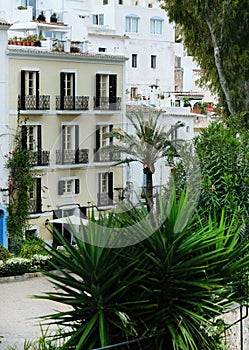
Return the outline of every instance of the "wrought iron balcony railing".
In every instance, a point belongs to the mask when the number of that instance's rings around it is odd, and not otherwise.
[[[100,151],[102,150],[99,150],[99,151],[95,153],[95,158],[93,159],[97,162],[117,162],[121,160],[121,152],[117,151],[118,152],[113,152],[105,153]]]
[[[70,111],[77,110],[88,110],[89,108],[89,97],[87,96],[66,96],[62,97],[60,96],[56,96],[56,110],[72,110]]]
[[[81,164],[88,163],[89,161],[89,150],[87,149],[80,149],[76,150],[72,149],[73,150],[56,150],[56,164]]]
[[[50,108],[50,96],[48,95],[37,95],[39,96],[33,95],[18,95],[18,110],[49,110]]]
[[[108,192],[102,192],[97,194],[97,205],[100,206],[113,205],[113,199],[109,197]]]
[[[114,100],[114,101],[108,97],[98,97],[100,98],[95,97],[93,98],[94,106],[94,110],[121,110],[121,104],[122,100],[121,97],[116,97]]]
[[[48,166],[50,162],[50,158],[49,160],[50,155],[50,151],[40,151],[36,152],[32,152],[30,155],[30,160],[32,165],[35,166]]]

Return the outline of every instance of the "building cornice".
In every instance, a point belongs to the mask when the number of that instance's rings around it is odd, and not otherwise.
[[[128,60],[128,57],[121,55],[100,54],[94,53],[72,53],[58,52],[46,51],[37,49],[18,49],[8,48],[7,54],[11,59],[16,57],[20,58],[35,59],[42,59],[55,60],[68,61],[89,62],[94,63],[92,62],[101,63],[105,62],[112,63],[123,63]]]

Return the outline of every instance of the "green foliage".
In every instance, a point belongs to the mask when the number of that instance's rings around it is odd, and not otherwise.
[[[8,249],[7,249],[2,245],[0,243],[0,260],[4,261],[3,262],[10,258],[11,255]]]
[[[69,253],[70,257],[66,257],[54,248],[48,252],[54,260],[54,268],[59,268],[60,274],[46,273],[58,289],[39,298],[53,300],[72,307],[71,311],[59,312],[44,318],[64,327],[69,325],[70,329],[63,337],[68,337],[62,349],[91,349],[138,339],[135,344],[123,345],[119,349],[133,349],[182,350],[217,350],[222,341],[221,328],[217,326],[215,317],[221,314],[230,302],[245,298],[245,294],[238,296],[237,285],[244,284],[243,277],[248,270],[248,254],[249,242],[240,237],[241,228],[234,218],[231,220],[223,213],[220,218],[195,215],[186,223],[186,215],[189,209],[186,194],[182,194],[178,201],[174,192],[166,202],[164,197],[158,200],[157,213],[150,223],[144,224],[142,219],[147,212],[141,211],[132,219],[128,212],[118,215],[118,228],[121,222],[125,228],[129,222],[131,233],[140,234],[148,238],[138,244],[114,249],[89,244],[85,242],[87,236],[99,236],[103,245],[103,227],[90,222],[88,227],[82,226],[80,235],[75,232],[77,248],[72,245],[56,231],[55,236]],[[168,214],[160,228],[153,231],[154,221],[163,217]],[[107,228],[115,226],[115,214],[105,224]],[[137,224],[135,230],[133,224]]]
[[[248,195],[249,191],[249,138],[248,131],[241,129],[242,122],[239,117],[234,118],[229,118],[229,127],[221,122],[214,122],[207,128],[202,131],[199,136],[194,139],[194,143],[200,166],[202,176],[201,183],[201,190],[199,202],[199,210],[203,210],[209,213],[215,213],[220,216],[223,209],[225,209],[227,215],[231,217],[237,212],[238,217],[246,219],[249,208],[249,199]],[[173,174],[176,186],[181,189],[185,187],[186,177],[186,170],[189,164],[185,158],[180,161],[175,162]]]
[[[36,340],[25,339],[24,341],[23,350],[58,350],[61,348],[61,344],[56,341],[53,337],[62,332],[60,329],[54,334],[54,332],[49,332],[49,327],[48,327],[44,330],[41,326],[41,336]],[[15,346],[10,346],[5,350],[18,350],[17,346],[13,345]]]
[[[22,137],[23,137],[21,125],[19,123],[20,116],[18,116],[18,126],[16,132],[14,143],[14,150],[10,152],[5,167],[9,169],[9,204],[8,209],[9,213],[8,220],[8,229],[10,240],[14,238],[23,239],[24,229],[27,225],[31,201],[30,203],[29,191],[34,187],[34,182],[31,171],[32,167],[32,159],[33,153],[29,150],[22,147]]]
[[[23,244],[23,240],[19,238],[15,237],[14,237],[10,240],[9,245],[9,251],[16,256],[19,256],[20,253],[24,243]]]
[[[240,208],[245,215],[249,208],[249,201],[248,197],[249,189],[249,150],[248,137],[242,133],[239,137],[235,129],[228,128],[221,123],[214,122],[198,136],[195,141],[196,149],[200,160],[200,164],[203,178],[201,195],[200,200],[200,206],[207,208],[211,212],[221,212],[222,208],[226,209],[227,214],[233,215]]]
[[[43,255],[35,254],[30,258],[12,258],[5,260],[7,261],[1,261],[0,259],[0,277],[4,277],[20,275],[31,272],[46,271],[51,270],[51,257],[46,255],[47,256]]]
[[[0,265],[0,276],[3,277],[11,276],[22,275],[30,271],[31,266],[31,262],[29,259],[17,258],[11,258],[13,259],[8,259],[6,262]]]
[[[172,151],[172,143],[170,140],[170,136],[175,129],[183,126],[183,123],[177,123],[167,131],[165,131],[165,127],[160,124],[160,118],[162,111],[156,112],[155,111],[146,112],[141,108],[127,115],[130,125],[135,130],[133,134],[130,129],[128,132],[118,127],[117,128],[113,128],[111,132],[105,135],[106,138],[110,137],[115,139],[115,143],[102,148],[100,152],[119,152],[127,157],[116,164],[135,162],[142,163],[143,171],[146,176],[146,193],[145,198],[148,211],[150,211],[153,206],[153,182],[152,175],[155,171],[155,165],[158,160],[164,157],[167,152]]]
[[[248,91],[249,71],[248,67],[249,49],[249,44],[247,36],[249,28],[249,19],[248,0],[232,1],[234,0],[210,0],[206,1],[184,0],[164,0],[163,7],[167,12],[171,21],[175,22],[180,28],[186,48],[191,51],[194,58],[203,70],[203,76],[202,81],[203,85],[208,84],[212,90],[219,94],[221,105],[228,108],[229,113],[234,115],[241,111],[248,110]]]
[[[33,258],[31,257],[35,254],[43,255],[46,255],[45,246],[45,242],[41,239],[35,238],[37,239],[30,240],[26,240],[22,248],[20,253],[20,257],[25,258]]]

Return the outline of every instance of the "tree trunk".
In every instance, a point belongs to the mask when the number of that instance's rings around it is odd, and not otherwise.
[[[146,174],[146,204],[148,212],[150,212],[153,206],[153,186],[152,173],[148,168],[144,168],[144,174]]]
[[[215,33],[211,20],[207,14],[206,18],[206,22],[208,26],[210,32],[213,45],[214,49],[214,55],[215,63],[219,78],[221,86],[225,96],[229,112],[232,114],[230,115],[236,115],[236,111],[234,109],[232,105],[230,93],[229,89],[227,85],[227,82],[222,70],[221,59],[220,53],[220,49],[217,42]]]

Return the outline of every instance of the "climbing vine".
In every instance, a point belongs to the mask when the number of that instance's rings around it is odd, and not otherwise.
[[[28,149],[23,148],[22,143],[23,134],[22,129],[18,119],[18,125],[15,137],[13,151],[4,157],[7,157],[6,166],[9,170],[9,200],[8,209],[9,213],[8,220],[8,228],[10,240],[14,238],[21,239],[23,238],[24,229],[27,225],[28,221],[31,202],[29,195],[29,191],[34,187],[34,180],[31,172],[32,166],[32,152]]]

